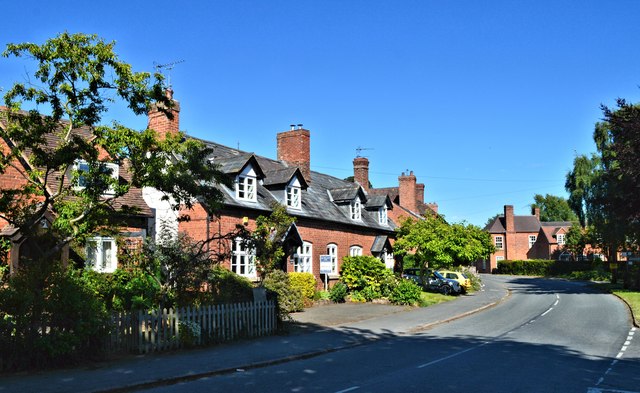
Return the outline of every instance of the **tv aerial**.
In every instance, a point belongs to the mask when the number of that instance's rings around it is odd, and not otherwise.
[[[361,154],[362,151],[367,150],[375,150],[372,148],[366,148],[359,146],[356,149],[356,157],[362,157]]]
[[[168,71],[167,80],[167,82],[168,88],[172,88],[171,79],[171,70],[178,64],[185,62],[185,60],[179,60],[168,63],[162,64],[158,64],[158,63],[154,61],[153,63],[156,70],[164,75],[163,69],[164,70]]]

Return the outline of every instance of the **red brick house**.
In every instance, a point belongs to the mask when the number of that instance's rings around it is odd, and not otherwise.
[[[497,251],[490,256],[488,260],[478,262],[477,267],[479,272],[490,272],[497,267],[498,261],[503,260],[552,259],[561,259],[563,254],[562,248],[565,243],[565,236],[572,223],[563,221],[557,222],[541,222],[539,218],[539,208],[532,208],[532,215],[514,215],[513,205],[505,205],[503,215],[496,218],[483,229],[490,233]]]
[[[387,214],[395,208],[389,197],[385,195],[371,196],[358,184],[311,170],[310,144],[312,139],[310,131],[299,126],[277,134],[277,159],[272,159],[218,144],[211,141],[202,140],[213,152],[208,159],[233,179],[233,187],[218,186],[224,197],[223,208],[213,211],[198,203],[193,210],[183,210],[180,214],[189,216],[189,221],[179,220],[168,208],[167,203],[151,190],[144,190],[145,200],[156,211],[156,221],[151,232],[158,237],[162,224],[187,234],[195,240],[203,240],[215,234],[229,233],[239,224],[245,224],[249,230],[254,228],[257,216],[270,214],[272,203],[279,203],[286,207],[287,213],[297,219],[290,232],[290,244],[294,247],[281,266],[285,271],[311,272],[320,283],[327,279],[332,282],[339,278],[340,265],[343,257],[357,255],[373,255],[384,261],[390,269],[394,267],[392,244],[396,225]],[[228,244],[216,244],[211,247],[229,247],[232,253],[231,260],[224,263],[227,268],[250,279],[257,279],[254,257],[251,250],[245,249],[239,240]],[[174,116],[171,120],[152,111],[149,117],[149,128],[172,133],[179,129],[179,104],[173,108]],[[320,255],[328,256],[331,260],[331,274],[320,274]]]
[[[129,193],[112,201],[113,213],[113,222],[119,226],[120,232],[126,243],[137,243],[146,237],[150,219],[153,217],[153,213],[142,197],[142,190],[132,187]],[[11,247],[7,255],[0,255],[0,262],[9,263],[12,272],[19,267],[19,261],[24,258],[35,258],[47,251],[51,244],[42,244],[42,238],[38,241],[25,237],[7,221],[0,217],[0,236],[11,241]],[[88,263],[96,270],[106,272],[111,272],[115,270],[117,265],[117,249],[116,238],[109,236],[94,236],[88,240],[85,251]],[[32,168],[28,151],[19,160],[15,160],[0,177],[0,191],[19,188],[25,184],[28,170]],[[60,183],[70,184],[71,178],[71,173],[62,173],[50,168],[37,168],[47,174],[47,192],[52,193]],[[112,175],[121,182],[127,182],[131,180],[127,161],[118,164],[110,163],[106,154],[101,154],[100,159],[105,161],[105,165],[112,169]],[[86,127],[80,127],[72,131],[78,136],[87,140],[92,139],[92,131]],[[43,149],[56,147],[61,141],[56,135],[49,134],[46,139]],[[0,152],[5,153],[12,147],[13,141],[0,138]],[[54,212],[47,212],[40,224],[44,231],[52,221]],[[69,257],[69,247],[64,247],[58,257],[65,263]],[[125,207],[134,209],[125,215],[118,212]],[[78,159],[77,166],[81,167],[87,164]],[[7,127],[4,122],[0,120],[0,127]],[[62,126],[66,127],[66,123],[62,122]],[[112,196],[104,195],[105,199]],[[37,198],[33,203],[38,204]]]

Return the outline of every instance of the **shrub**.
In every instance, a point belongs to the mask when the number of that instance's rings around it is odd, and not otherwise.
[[[294,272],[289,273],[289,278],[292,288],[299,290],[304,298],[309,300],[313,300],[315,295],[317,282],[313,274],[310,273]]]
[[[504,261],[499,261],[496,273],[499,274],[524,275],[545,276],[550,276],[567,275],[574,271],[585,271],[591,269],[591,264],[587,262],[572,262],[549,260],[506,260]]]
[[[341,281],[339,281],[330,289],[329,294],[329,298],[334,302],[339,303],[343,303],[347,294],[347,286]]]
[[[354,257],[344,257],[341,272],[341,279],[346,285],[349,291],[360,291],[371,286],[373,291],[380,292],[380,285],[388,275],[393,273],[388,270],[383,262],[372,256],[358,256]]]
[[[253,300],[253,285],[251,281],[225,268],[217,266],[211,270],[207,281],[210,294],[211,292],[212,302],[218,304],[225,304],[239,302],[248,302]]]
[[[6,286],[0,288],[0,355],[4,368],[22,369],[74,363],[84,358],[94,357],[102,352],[102,339],[106,333],[107,315],[104,305],[94,291],[85,286],[81,272],[49,261],[31,261],[24,265],[13,277],[9,278]],[[47,334],[42,334],[42,327],[47,327]]]
[[[375,299],[378,299],[382,297],[381,293],[379,290],[372,286],[368,286],[363,289],[360,293],[364,298],[367,301],[371,301]]]
[[[270,292],[276,294],[279,311],[280,320],[288,319],[290,312],[302,311],[304,307],[302,294],[299,289],[294,289],[291,285],[288,274],[280,270],[275,270],[275,271],[268,273],[261,284]]]
[[[411,280],[403,279],[398,282],[398,283],[392,291],[389,297],[390,301],[395,304],[406,305],[412,305],[416,303],[420,300],[422,291],[421,287]]]
[[[352,302],[360,303],[364,303],[368,301],[360,291],[352,291],[349,296],[349,300]]]
[[[464,269],[463,272],[469,279],[471,283],[472,289],[476,291],[480,290],[481,288],[482,283],[480,277],[476,274],[467,269]]]

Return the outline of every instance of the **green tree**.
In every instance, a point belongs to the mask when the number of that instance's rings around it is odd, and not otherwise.
[[[24,185],[2,191],[0,198],[0,216],[27,236],[34,236],[47,212],[53,220],[50,230],[59,242],[49,251],[52,255],[64,245],[74,240],[82,241],[98,229],[109,225],[114,212],[127,213],[134,209],[120,206],[115,202],[133,187],[153,187],[163,192],[177,210],[180,205],[190,208],[197,198],[212,209],[219,206],[222,196],[215,183],[228,183],[227,177],[205,159],[211,153],[202,143],[179,134],[161,138],[152,130],[136,131],[114,122],[108,126],[100,123],[112,105],[123,103],[136,115],[145,115],[154,103],[171,118],[172,101],[165,95],[161,74],[136,73],[114,53],[114,42],[108,43],[94,35],[63,33],[41,45],[29,43],[7,45],[3,57],[25,57],[35,60],[37,64],[33,83],[16,83],[4,96],[7,108],[1,115],[0,137],[7,141],[10,149],[0,154],[0,174],[4,173],[24,156],[28,157],[29,166],[18,168],[23,177]],[[113,167],[107,163],[125,164],[130,173],[130,181],[124,181],[113,176]],[[78,165],[79,160],[87,164],[83,167]],[[22,111],[23,104],[31,110]]]
[[[459,223],[450,225],[438,216],[428,215],[422,220],[405,219],[397,230],[397,240],[394,246],[395,251],[400,255],[414,253],[416,259],[423,261],[420,268],[432,267],[436,268],[449,267],[455,263],[467,265],[472,263],[476,260],[487,256],[495,250],[490,235],[477,226],[463,223]]]
[[[534,204],[531,206],[540,208],[540,220],[545,222],[554,221],[573,221],[577,222],[578,218],[574,211],[571,208],[567,200],[564,198],[548,194],[544,196],[540,194],[536,194],[534,197]]]
[[[248,237],[246,241],[248,246],[255,250],[256,260],[256,268],[261,280],[264,280],[265,276],[279,267],[286,255],[285,244],[285,238],[292,225],[296,221],[294,217],[288,215],[285,207],[279,203],[275,203],[271,206],[272,210],[269,216],[259,216],[256,220],[256,228]]]

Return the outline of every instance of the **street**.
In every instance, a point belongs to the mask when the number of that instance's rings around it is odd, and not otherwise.
[[[594,292],[583,283],[518,277],[485,276],[488,288],[502,284],[510,289],[511,295],[496,306],[481,312],[424,330],[407,333],[395,333],[390,328],[384,338],[361,345],[305,359],[286,362],[267,367],[248,369],[147,390],[157,392],[312,392],[408,392],[427,391],[450,392],[640,392],[640,339],[636,337],[625,305],[613,296]],[[395,319],[411,318],[411,313],[394,314]],[[385,326],[378,326],[379,331],[385,331]]]

